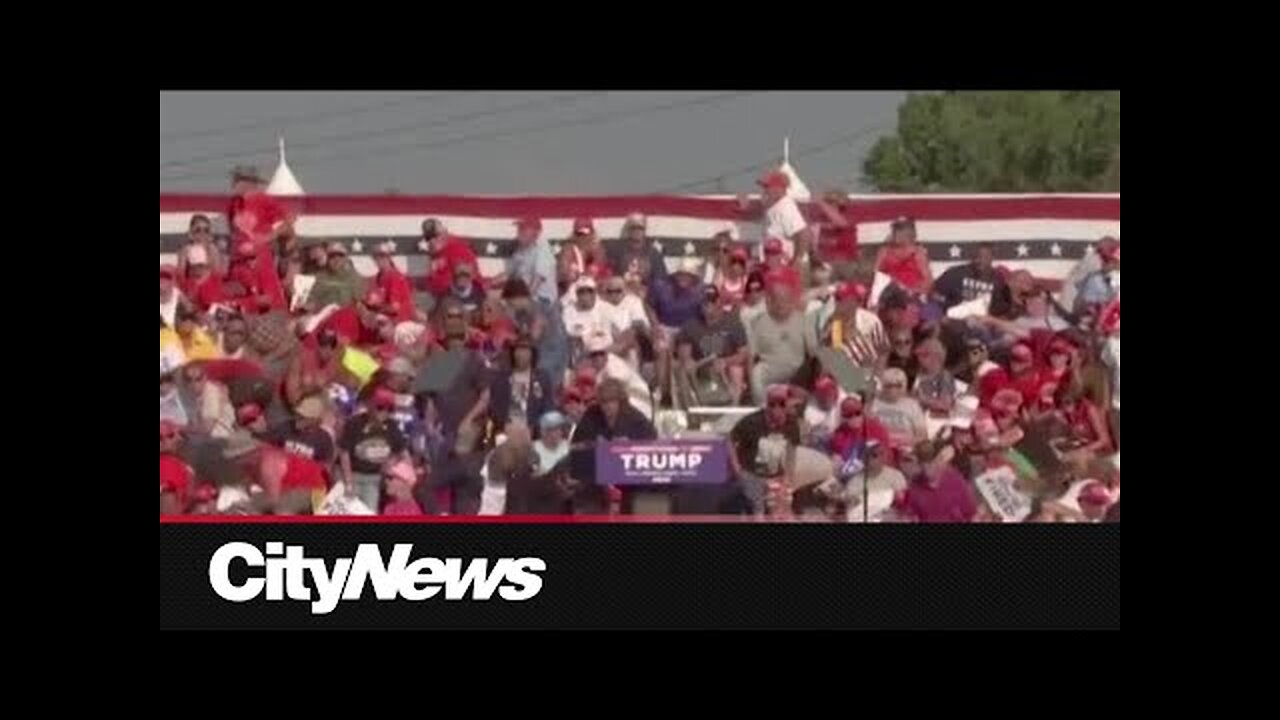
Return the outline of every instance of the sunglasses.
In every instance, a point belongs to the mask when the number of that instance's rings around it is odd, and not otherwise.
[[[450,312],[445,315],[445,318],[449,320],[460,320],[464,318],[464,316],[462,313],[458,313]]]
[[[768,407],[785,407],[789,404],[787,399],[775,399],[768,402]]]
[[[171,441],[177,437],[177,433],[168,433],[160,435],[160,441]]]
[[[969,354],[980,354],[985,352],[985,349],[980,347],[976,347],[972,348],[969,348],[968,351]]]
[[[907,346],[912,344],[912,340],[909,338],[904,338],[902,339],[897,339],[893,340],[893,346]]]
[[[605,290],[605,294],[610,295],[620,295],[624,293],[624,288],[609,288]]]
[[[210,226],[196,226],[191,229],[192,234],[211,234],[212,230]]]
[[[883,385],[885,389],[900,389],[905,387],[905,385],[900,383],[891,383]]]

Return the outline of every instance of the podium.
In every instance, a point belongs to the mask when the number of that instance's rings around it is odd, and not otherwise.
[[[638,441],[624,440],[596,442],[596,472],[594,480],[597,485],[620,487],[624,496],[624,512],[640,515],[674,515],[678,504],[677,495],[689,497],[716,495],[730,479],[729,444],[723,439],[668,439]]]

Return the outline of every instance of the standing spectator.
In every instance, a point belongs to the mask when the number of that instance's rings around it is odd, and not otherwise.
[[[1119,239],[1109,236],[1105,236],[1096,243],[1092,252],[1087,252],[1063,281],[1058,300],[1064,308],[1075,308],[1080,288],[1086,279],[1091,275],[1103,269],[1104,262],[1103,257],[1110,254],[1113,250],[1119,246]]]
[[[261,405],[255,402],[249,402],[236,408],[236,422],[238,428],[249,433],[255,440],[264,440],[269,432],[269,428],[266,417]]]
[[[382,467],[407,450],[407,441],[389,417],[395,405],[394,394],[384,389],[378,389],[373,396],[371,406],[368,410],[353,417],[346,424],[339,444],[342,475],[347,484],[348,491],[354,494],[370,509],[378,513],[382,482]]]
[[[272,240],[292,238],[294,217],[284,206],[264,191],[266,182],[255,167],[241,164],[232,170],[232,185],[233,197],[227,213],[227,219],[233,242],[248,240],[253,244],[255,251],[262,253],[264,263],[275,274]]]
[[[532,444],[537,460],[536,474],[541,475],[549,472],[569,455],[569,447],[566,434],[570,421],[561,413],[553,409],[543,414],[539,421],[540,437]]]
[[[189,492],[194,488],[196,481],[194,470],[178,456],[182,438],[182,431],[180,426],[168,420],[160,419],[160,515],[182,514],[186,510]]]
[[[926,418],[919,402],[907,394],[908,380],[905,372],[897,368],[888,368],[881,375],[881,394],[877,396],[871,407],[871,414],[884,425],[888,432],[891,445],[896,448],[912,446],[928,438]]]
[[[609,262],[614,274],[625,276],[634,272],[642,286],[649,287],[658,279],[665,279],[668,273],[662,253],[652,245],[646,234],[647,220],[643,214],[633,212],[624,222],[622,241],[609,252]]]
[[[947,417],[955,405],[956,389],[955,379],[945,367],[946,351],[941,341],[931,337],[918,345],[915,352],[920,367],[911,390],[913,394],[927,412],[937,417]]]
[[[752,369],[750,378],[753,395],[757,402],[763,402],[766,387],[771,384],[789,382],[816,350],[816,341],[813,329],[806,324],[803,316],[795,307],[796,301],[789,289],[783,286],[771,286],[768,290],[767,311],[753,320],[748,334],[752,353],[757,359]]]
[[[445,349],[461,350],[464,354],[461,368],[448,388],[434,396],[433,403],[439,422],[447,440],[447,447],[465,446],[463,454],[471,453],[475,439],[483,434],[482,422],[489,417],[488,409],[491,398],[489,372],[479,354],[474,350],[463,347],[467,331],[466,320],[462,307],[453,302],[446,302],[443,310]]]
[[[639,369],[641,360],[641,337],[649,337],[652,331],[652,324],[643,301],[637,296],[627,291],[623,277],[613,276],[603,281],[601,293],[604,301],[604,307],[611,312],[611,325],[615,351],[626,359],[634,368]]]
[[[700,315],[687,321],[680,330],[676,342],[677,346],[688,342],[692,352],[692,360],[699,362],[710,359],[716,371],[728,378],[734,398],[740,397],[745,389],[750,353],[745,329],[737,315],[725,311],[719,292],[713,285],[704,289]]]
[[[571,476],[580,486],[574,501],[574,510],[597,514],[603,513],[607,506],[605,487],[596,483],[595,442],[614,440],[653,440],[657,438],[657,432],[651,421],[629,403],[627,390],[620,381],[610,378],[601,383],[598,393],[598,402],[587,409],[572,436],[569,460]],[[630,493],[624,491],[623,512],[630,513]]]
[[[395,247],[393,242],[387,241],[376,248],[373,256],[377,269],[373,284],[382,290],[388,301],[394,308],[397,322],[409,321],[415,317],[412,289],[407,277],[396,266],[392,257]]]
[[[566,437],[572,437],[575,429],[580,422],[587,408],[587,403],[584,394],[579,388],[572,386],[565,386],[561,392],[560,407],[567,421],[565,432]]]
[[[286,401],[292,406],[296,405],[309,395],[327,392],[330,385],[337,382],[342,375],[341,362],[344,350],[339,334],[334,330],[326,328],[317,333],[314,347],[304,346],[291,358],[285,375],[284,394]]]
[[[256,441],[246,433],[235,433],[227,440],[222,456],[233,463],[242,478],[245,487],[258,486],[263,492],[252,496],[241,493],[240,497],[247,501],[248,509],[259,514],[308,514],[327,489],[324,469],[317,463]],[[224,497],[220,494],[217,505],[224,508]]]
[[[553,302],[557,299],[557,282],[556,263],[548,242],[541,237],[542,225],[538,218],[525,218],[517,221],[516,248],[508,263],[507,278],[519,278],[527,284],[533,297]]]
[[[486,293],[482,284],[477,280],[475,267],[470,263],[459,263],[454,266],[453,280],[447,293],[441,296],[441,299],[452,298],[468,313],[473,313],[477,311],[486,298]]]
[[[944,271],[935,283],[933,289],[935,297],[941,304],[945,310],[963,302],[971,301],[980,296],[993,297],[1006,291],[1004,278],[994,269],[994,246],[987,241],[977,245],[975,257],[971,262],[954,266]]]
[[[422,223],[422,241],[428,249],[430,265],[424,282],[425,288],[431,295],[438,299],[447,294],[454,279],[454,273],[457,266],[464,263],[477,267],[478,258],[467,242],[459,238],[448,234],[442,223],[438,220],[429,218]]]
[[[560,278],[566,287],[585,275],[590,275],[599,279],[601,273],[608,273],[608,265],[603,248],[596,233],[593,221],[589,218],[581,217],[574,221],[571,238],[564,245],[560,254],[560,266],[566,271]]]
[[[817,255],[819,260],[832,266],[834,275],[840,280],[849,280],[852,276],[859,258],[857,227],[845,215],[849,202],[848,195],[833,189],[814,201],[814,206],[822,215],[817,224]]]
[[[743,196],[739,196],[739,208],[751,217],[763,219],[764,227],[763,237],[779,238],[783,247],[783,255],[787,263],[796,263],[807,256],[813,244],[813,232],[806,223],[795,200],[787,194],[791,181],[783,171],[776,170],[767,173],[757,181],[762,190],[762,198],[758,201],[749,201]]]
[[[684,258],[676,272],[667,278],[654,281],[650,288],[650,303],[658,324],[657,344],[659,389],[663,393],[669,377],[671,354],[674,349],[674,340],[681,327],[697,316],[703,300],[701,277],[701,266],[696,258]]]
[[[1047,378],[1043,372],[1036,367],[1035,356],[1029,345],[1022,342],[1014,345],[1010,352],[1009,365],[1009,387],[1020,394],[1022,406],[1030,407],[1037,403],[1040,394],[1040,390]]]
[[[539,427],[539,420],[554,406],[550,381],[545,372],[539,369],[537,351],[529,337],[521,335],[509,345],[506,356],[496,372],[491,374],[490,395],[490,413],[495,427],[504,427],[510,422],[521,422],[532,428]]]
[[[783,242],[775,237],[769,237],[762,243],[764,259],[763,271],[767,286],[780,285],[788,287],[799,302],[803,293],[804,285],[803,280],[798,269],[788,263]]]
[[[595,372],[598,380],[611,379],[618,381],[627,390],[630,406],[637,410],[646,418],[652,418],[654,407],[652,391],[649,385],[642,376],[621,358],[610,350],[611,342],[606,334],[595,334],[587,337],[585,341],[585,350],[587,354],[588,364]]]
[[[991,315],[979,319],[1003,344],[1032,339],[1035,334],[1053,334],[1069,329],[1070,325],[1057,311],[1046,292],[1038,291],[1024,296],[1021,308],[1013,310],[1014,317],[1012,321]]]
[[[991,361],[986,343],[979,337],[971,337],[965,340],[965,362],[960,377],[969,384],[969,393],[977,396],[984,407],[989,405],[991,397],[1000,389],[1006,386],[1009,381],[1007,372],[1002,367]]]
[[[1098,247],[1098,253],[1102,262],[1102,267],[1089,275],[1081,282],[1076,300],[1076,310],[1095,309],[1108,303],[1119,296],[1120,280],[1120,245],[1116,243]]]
[[[823,344],[844,351],[857,366],[871,366],[889,344],[882,322],[878,316],[864,307],[869,294],[867,288],[860,283],[847,282],[840,285],[833,294],[835,305],[833,312],[823,325]]]
[[[970,485],[950,463],[938,462],[938,451],[933,442],[925,441],[916,445],[915,454],[922,468],[920,472],[909,477],[910,483],[902,497],[900,508],[905,514],[923,523],[963,523],[972,522],[977,514],[978,507]]]
[[[765,300],[765,282],[762,274],[758,270],[752,272],[747,278],[744,290],[742,303],[738,311],[739,317],[750,338],[753,322],[765,312],[767,304]]]
[[[271,429],[264,435],[263,439],[291,454],[318,462],[327,467],[334,459],[336,450],[333,438],[321,425],[325,410],[325,404],[319,395],[311,395],[299,402],[294,409],[294,418]]]
[[[764,398],[764,408],[745,416],[734,425],[729,437],[731,443],[730,464],[738,484],[737,490],[752,514],[762,516],[772,509],[767,502],[771,485],[787,487],[791,484],[789,479],[794,469],[796,450],[801,441],[799,422],[788,413],[789,393],[785,385],[776,385],[769,388]]]
[[[888,244],[879,250],[875,264],[877,270],[884,273],[905,289],[917,297],[926,297],[930,291],[933,280],[928,258],[924,248],[917,244],[915,221],[910,218],[900,217],[892,222]]]
[[[214,275],[220,276],[226,272],[226,263],[217,245],[214,241],[212,222],[208,216],[203,214],[195,214],[191,218],[187,235],[187,242],[179,256],[179,270],[181,275],[186,275],[186,266],[193,262],[192,255],[199,248],[198,256],[202,256]]]
[[[177,288],[178,272],[173,265],[161,265],[160,270],[160,315],[166,326],[172,328],[176,327],[176,320],[178,308],[183,299],[181,291]]]
[[[517,333],[528,335],[535,343],[538,351],[539,367],[546,372],[551,384],[552,393],[558,391],[564,381],[564,376],[569,364],[569,341],[560,311],[559,305],[535,301],[531,296],[526,285],[518,279],[507,280],[503,289],[502,298],[509,308],[512,321]]]
[[[736,312],[745,299],[748,276],[747,271],[748,255],[746,250],[740,247],[733,247],[727,256],[723,270],[717,274],[713,284],[719,291],[726,308]]]
[[[840,424],[841,418],[839,404],[841,392],[838,384],[832,376],[824,374],[815,381],[813,393],[803,415],[804,427],[811,431],[814,441],[823,447],[827,446],[830,436]]]
[[[711,238],[714,249],[704,268],[702,279],[704,284],[711,285],[718,284],[719,280],[723,277],[728,265],[735,244],[738,240],[736,226],[731,224],[726,228],[719,231]]]

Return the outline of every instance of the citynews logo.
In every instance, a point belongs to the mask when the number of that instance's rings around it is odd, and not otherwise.
[[[507,602],[529,600],[540,592],[544,580],[537,574],[546,571],[546,562],[539,558],[500,558],[489,568],[489,559],[473,558],[464,570],[462,558],[421,558],[410,562],[412,544],[397,544],[386,563],[377,544],[360,544],[353,558],[338,558],[330,571],[324,559],[306,557],[302,546],[284,546],[282,542],[266,542],[264,552],[247,542],[231,542],[219,547],[209,562],[209,581],[214,591],[223,599],[233,602],[250,602],[264,593],[267,601],[310,601],[313,616],[331,613],[341,601],[360,600],[367,583],[372,583],[375,598],[383,602],[402,598],[411,601],[428,600],[443,591],[445,600],[467,599],[488,601],[496,594]],[[230,569],[234,561],[241,561],[251,569],[250,576],[238,584],[231,581]],[[261,577],[251,571],[256,568],[266,568]],[[309,573],[314,591],[304,582]]]

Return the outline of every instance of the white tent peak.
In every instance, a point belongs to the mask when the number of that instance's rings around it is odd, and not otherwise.
[[[285,143],[283,136],[278,138],[279,148],[279,162],[267,189],[268,194],[280,196],[295,196],[304,195],[305,192],[286,162]]]
[[[783,159],[778,169],[789,177],[789,183],[788,196],[799,201],[808,201],[811,196],[810,192],[806,184],[802,181],[789,161],[789,137],[784,137],[783,154]]]

